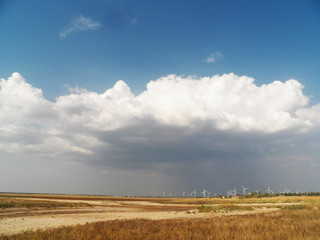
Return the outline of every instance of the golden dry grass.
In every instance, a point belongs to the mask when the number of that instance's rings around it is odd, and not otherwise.
[[[81,203],[75,203],[59,202],[40,200],[34,201],[36,200],[23,199],[19,199],[11,197],[1,197],[0,200],[0,209],[15,208],[48,208],[69,207],[78,207],[89,206],[89,204]]]
[[[194,204],[200,202],[203,204],[220,204],[221,207],[230,206],[233,208],[238,208],[237,204],[280,203],[293,203],[298,202],[303,204],[283,206],[279,211],[261,214],[214,217],[205,219],[159,220],[155,221],[139,219],[133,220],[119,220],[86,224],[32,232],[30,231],[10,236],[0,236],[0,240],[23,239],[71,239],[81,239],[85,240],[94,239],[98,240],[103,239],[128,239],[132,240],[139,239],[161,239],[176,240],[195,239],[199,240],[210,239],[222,239],[226,240],[233,239],[243,240],[256,239],[263,239],[267,240],[272,239],[282,240],[287,239],[297,240],[304,239],[309,240],[320,239],[320,197],[274,197],[276,198],[256,199],[224,199],[220,200],[212,199],[153,199],[149,201],[159,201],[171,203],[181,201],[185,204]]]
[[[139,197],[116,197],[110,196],[78,195],[70,195],[48,194],[20,194],[0,193],[0,201],[2,197],[11,198],[33,198],[44,199],[71,200],[88,200],[119,201],[117,202],[126,201],[139,201],[156,203],[171,204],[190,204],[194,205],[209,204],[242,204],[265,203],[285,203],[308,202],[313,200],[320,201],[320,197],[314,196],[280,196],[252,198],[227,198],[223,199],[215,198],[179,198]]]
[[[70,240],[81,239],[85,240],[94,239],[96,240],[109,239],[133,240],[138,239],[152,240],[157,239],[177,240],[192,239],[202,240],[207,239],[222,239],[226,240],[233,239],[243,240],[254,239],[263,239],[267,240],[272,239],[282,240],[286,239],[299,240],[304,239],[309,240],[320,239],[320,212],[309,209],[304,209],[300,210],[284,210],[272,213],[265,214],[241,216],[215,217],[207,219],[177,220],[165,220],[155,221],[138,219],[136,220],[120,220],[95,223],[70,227],[62,227],[45,231],[27,232],[9,237],[1,236],[0,240],[9,240],[13,239],[17,240],[28,239],[52,239]]]

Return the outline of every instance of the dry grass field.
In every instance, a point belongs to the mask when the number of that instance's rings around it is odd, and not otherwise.
[[[283,197],[222,199],[186,198],[136,198],[68,195],[0,194],[0,240],[9,239],[82,239],[86,240],[93,239],[203,239],[294,239],[320,239],[320,197]]]

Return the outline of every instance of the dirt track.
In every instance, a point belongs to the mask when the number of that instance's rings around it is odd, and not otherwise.
[[[278,210],[278,208],[272,207],[267,208],[262,206],[248,211],[239,211],[224,213],[200,213],[195,210],[197,206],[193,205],[181,204],[165,204],[140,201],[103,201],[81,200],[81,202],[90,204],[92,207],[68,208],[62,208],[50,210],[44,209],[12,209],[0,210],[0,234],[2,233],[6,235],[17,233],[28,230],[32,230],[43,229],[68,225],[83,224],[91,222],[103,221],[119,219],[129,219],[142,218],[154,220],[166,219],[189,218],[201,218],[218,216],[246,214],[254,214]],[[58,200],[61,201],[75,201],[73,200]]]

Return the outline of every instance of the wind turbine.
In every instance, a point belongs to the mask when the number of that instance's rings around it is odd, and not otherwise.
[[[233,191],[233,194],[235,198],[237,194],[236,187]]]
[[[205,199],[206,197],[206,192],[207,192],[203,187],[203,191],[202,194]]]
[[[192,193],[194,196],[195,198],[196,196],[196,188]]]
[[[232,195],[232,190],[230,190],[227,192],[227,196],[232,196],[233,194]]]
[[[268,193],[269,195],[274,192],[270,189],[270,187],[269,185],[266,191],[266,193]]]
[[[243,190],[243,195],[246,195],[246,190],[250,189],[248,188],[247,188],[242,185],[241,186]]]
[[[285,188],[285,193],[288,194],[292,191],[287,188]]]
[[[187,192],[182,191],[183,197],[185,197],[185,193]]]

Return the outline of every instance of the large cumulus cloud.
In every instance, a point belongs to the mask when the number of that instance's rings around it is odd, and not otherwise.
[[[150,174],[160,172],[165,175],[180,176],[188,183],[187,176],[194,181],[205,181],[213,175],[221,177],[229,175],[229,182],[235,181],[249,182],[248,178],[258,177],[254,174],[244,173],[244,169],[230,170],[242,163],[246,170],[251,168],[252,172],[269,170],[275,165],[280,177],[282,171],[299,166],[306,170],[318,166],[317,157],[320,108],[319,105],[309,106],[309,98],[302,93],[303,87],[297,80],[292,79],[285,82],[276,81],[262,86],[255,85],[253,78],[228,74],[200,78],[169,75],[148,83],[144,92],[135,96],[124,81],[117,81],[113,88],[107,90],[103,93],[92,92],[84,89],[70,89],[70,94],[57,97],[55,102],[50,102],[44,98],[41,90],[32,86],[17,72],[6,80],[1,78],[0,89],[0,153],[9,156],[23,156],[29,158],[64,159],[64,161],[75,161],[109,170],[142,172]],[[198,171],[198,180],[188,174]],[[266,179],[272,175],[265,174]]]

